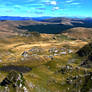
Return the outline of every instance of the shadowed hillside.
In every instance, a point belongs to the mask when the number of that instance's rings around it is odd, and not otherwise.
[[[89,57],[87,56],[91,55],[92,51],[92,43],[90,43],[86,45],[77,52],[79,56],[84,57]]]
[[[31,31],[29,32],[34,31],[41,33],[54,34],[56,34],[61,33],[69,29],[79,27],[88,28],[92,28],[92,22],[91,20],[83,19],[77,19],[61,18],[52,18],[54,19],[50,19],[37,22],[39,21],[30,21],[32,20],[26,21],[27,20],[23,21],[13,21],[1,20],[0,23],[0,34],[3,34],[1,35],[0,36],[0,37],[3,36],[18,35],[16,34],[20,33],[27,31]],[[78,30],[80,30],[79,28]]]
[[[82,64],[81,62],[81,66],[88,67],[88,68],[92,67],[92,42],[86,45],[77,52],[77,53],[79,56],[84,58]]]
[[[36,31],[40,33],[53,34],[57,34],[62,32],[66,30],[67,29],[71,28],[73,27],[69,25],[57,24],[38,24],[40,25],[35,25],[21,26],[21,24],[18,28],[23,30],[27,30],[31,32],[34,31]]]
[[[48,19],[44,20],[41,22],[39,23],[41,24],[30,25],[24,26],[26,25],[19,25],[18,29],[26,30],[31,31],[36,31],[40,33],[55,34],[62,33],[63,32],[67,32],[68,29],[80,27],[87,28],[91,28],[86,30],[90,30],[92,27],[92,21],[90,20],[91,21],[84,19],[76,19],[62,18],[51,18],[53,19]],[[77,29],[80,30],[82,29]],[[71,31],[70,29],[69,31]]]

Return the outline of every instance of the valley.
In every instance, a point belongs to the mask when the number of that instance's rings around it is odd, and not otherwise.
[[[90,29],[86,27],[82,28],[77,28],[75,25],[73,29],[69,23],[64,22],[66,20],[62,21],[67,24],[63,24],[61,25],[58,21],[57,25],[55,22],[55,29],[53,27],[53,21],[49,22],[51,20],[43,20],[46,22],[40,21],[42,22],[32,21],[4,21],[0,22],[1,26],[0,27],[0,32],[3,32],[0,37],[0,88],[0,92],[91,92],[92,90],[92,85],[91,87],[92,81],[92,67],[87,67],[80,65],[86,60],[91,62],[87,64],[92,64],[92,60],[87,58],[88,57],[81,57],[77,52],[79,51],[85,53],[87,50],[91,53],[89,48],[91,48],[90,44],[88,48],[88,45],[85,52],[85,47],[83,51],[80,51],[80,50],[91,42],[91,34],[92,28],[90,28]],[[65,26],[68,25],[68,27]],[[87,32],[84,31],[87,30]],[[81,35],[78,34],[82,33],[81,34]],[[79,26],[82,27],[84,26]]]

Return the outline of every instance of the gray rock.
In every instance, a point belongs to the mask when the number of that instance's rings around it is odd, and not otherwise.
[[[66,55],[68,53],[66,52],[60,52],[61,55]]]
[[[1,63],[3,61],[1,60],[0,60]]]
[[[27,57],[28,56],[28,52],[24,51],[22,54],[22,56]]]

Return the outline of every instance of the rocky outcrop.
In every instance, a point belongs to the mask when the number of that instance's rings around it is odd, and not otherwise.
[[[6,86],[10,85],[14,87],[21,87],[25,86],[25,81],[23,77],[22,73],[18,73],[18,72],[13,71],[9,73],[6,78],[2,81],[0,85],[2,86]]]
[[[25,84],[25,79],[24,79],[23,74],[15,71],[12,71],[7,75],[7,77],[0,83],[0,90],[1,90],[1,92],[11,92],[11,90],[13,90],[13,92],[28,92]],[[7,89],[7,90],[6,89]],[[5,91],[6,90],[6,91]]]

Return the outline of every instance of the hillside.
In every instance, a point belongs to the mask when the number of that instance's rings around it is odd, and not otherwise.
[[[33,21],[14,21],[2,20],[4,21],[0,21],[0,37],[4,37],[9,36],[7,37],[17,35],[19,33],[25,32],[25,30],[19,29],[18,30],[19,25],[26,25],[24,26],[30,25],[34,25],[35,23],[35,25],[40,23]]]
[[[92,67],[92,42],[90,42],[90,43],[81,48],[77,53],[79,56],[83,58],[83,63],[82,61],[81,66],[88,67],[88,68]]]
[[[74,27],[76,28],[72,28],[67,30],[63,33],[62,34],[75,39],[86,40],[91,40],[92,38],[92,28],[88,28],[80,27]]]
[[[90,19],[90,23],[89,20],[86,19],[82,20],[84,19],[79,19],[63,18],[50,18],[52,19],[48,19],[41,21],[35,21],[29,20],[21,21],[17,21],[1,20],[0,23],[0,34],[4,34],[3,35],[3,36],[16,35],[19,33],[27,31],[31,31],[29,32],[35,31],[40,33],[53,34],[58,34],[64,32],[69,32],[67,33],[71,36],[73,36],[74,33],[74,37],[79,38],[83,38],[84,35],[85,36],[84,39],[89,37],[90,40],[90,38],[92,25],[92,21]],[[75,34],[77,31],[78,35],[80,33],[83,35],[80,37],[79,37]],[[2,35],[0,35],[1,38]],[[88,31],[85,31],[86,30]],[[72,34],[69,34],[70,33]]]
[[[73,18],[59,17],[55,17],[57,18],[44,19],[43,22],[57,23],[60,23],[65,25],[69,25],[73,27],[82,27],[91,28],[92,26],[92,18]]]
[[[91,35],[91,28],[78,27],[78,31],[76,27],[76,26],[65,24],[58,23],[54,22],[52,23],[39,21],[41,22],[33,21],[8,21],[2,20],[4,21],[0,21],[0,33],[1,31],[0,38],[0,87],[0,91],[5,92],[90,92],[92,89],[92,79],[91,81],[92,75],[92,70],[91,63],[92,60],[91,55],[92,43],[88,44],[88,40],[85,40],[81,40],[85,37],[86,35],[85,39],[89,36],[86,36],[87,35]],[[82,65],[85,60],[87,61],[86,67]],[[80,34],[81,32],[81,39],[76,36]],[[68,36],[64,34],[69,33]],[[76,39],[72,38],[75,37]],[[70,30],[73,29],[73,31]],[[88,30],[87,32],[85,31]]]

